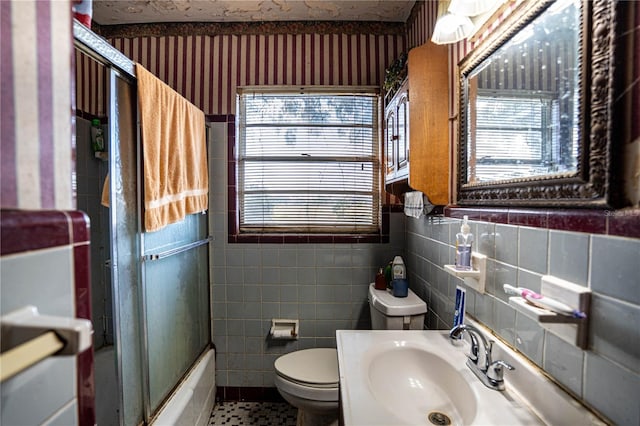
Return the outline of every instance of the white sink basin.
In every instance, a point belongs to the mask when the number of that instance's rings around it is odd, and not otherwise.
[[[599,420],[522,357],[498,341],[494,345],[494,360],[504,359],[517,369],[505,373],[505,391],[498,391],[487,388],[465,364],[469,345],[452,344],[447,331],[384,331],[339,330],[336,334],[339,366],[341,407],[344,426],[387,426],[449,424],[454,425],[481,425],[602,424]]]
[[[435,419],[445,416],[454,424],[471,424],[476,415],[477,401],[469,383],[455,366],[439,355],[422,346],[406,342],[402,345],[393,344],[379,345],[365,362],[368,367],[369,388],[378,405],[390,412],[397,411],[396,415],[408,424],[423,424],[425,419],[425,413]],[[403,406],[402,410],[395,409]]]

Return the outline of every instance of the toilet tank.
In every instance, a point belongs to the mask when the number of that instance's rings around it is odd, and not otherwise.
[[[422,330],[424,325],[424,318],[427,311],[426,303],[421,299],[409,288],[407,297],[402,298],[394,297],[388,290],[375,290],[373,282],[369,287],[369,301],[371,317],[372,329],[377,330],[400,330],[405,329],[418,330]]]

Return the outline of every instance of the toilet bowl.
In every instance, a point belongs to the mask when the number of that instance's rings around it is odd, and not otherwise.
[[[274,363],[276,375],[274,380],[277,389],[284,399],[298,409],[297,426],[332,426],[338,424],[339,393],[338,384],[339,380],[337,354],[336,348],[314,348],[292,352],[281,356]]]

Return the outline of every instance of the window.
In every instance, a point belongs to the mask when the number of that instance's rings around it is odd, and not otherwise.
[[[570,160],[575,153],[575,144],[571,144],[572,138],[564,146],[560,141],[559,129],[560,117],[559,104],[550,97],[529,98],[520,96],[496,96],[490,93],[479,93],[476,102],[477,108],[475,153],[469,152],[469,155],[475,154],[475,177],[478,182],[534,176],[545,174],[550,170],[560,174],[575,164]],[[469,157],[469,164],[473,165]]]
[[[239,134],[236,154],[239,233],[372,234],[380,231],[380,180],[378,118],[378,95],[372,91],[341,91],[295,88],[296,92],[283,90],[241,89],[238,100]]]

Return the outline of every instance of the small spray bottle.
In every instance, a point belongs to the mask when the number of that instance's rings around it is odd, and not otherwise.
[[[456,234],[456,259],[455,263],[456,269],[463,270],[471,270],[472,268],[471,264],[473,236],[470,231],[470,227],[468,224],[468,215],[463,215],[463,222],[459,233]]]
[[[92,143],[92,147],[94,152],[101,152],[105,151],[105,137],[100,120],[101,119],[93,119],[92,122],[91,133]]]

